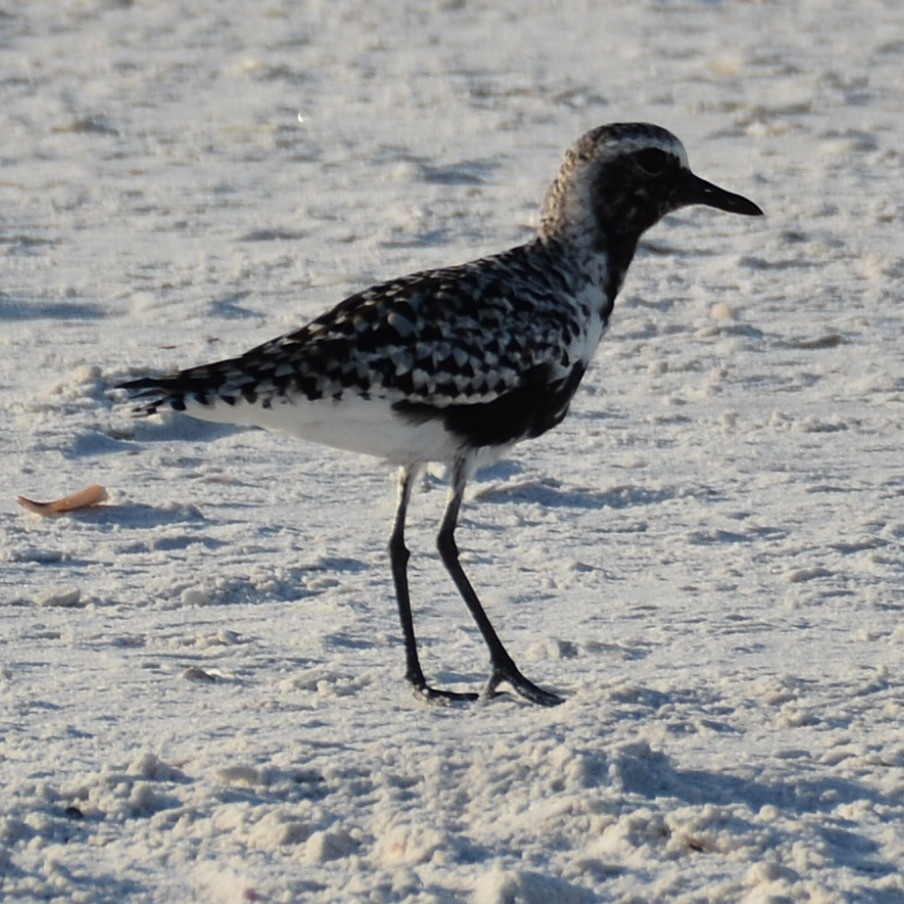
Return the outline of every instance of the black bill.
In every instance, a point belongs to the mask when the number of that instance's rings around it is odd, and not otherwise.
[[[757,205],[740,195],[725,190],[686,171],[683,176],[678,195],[681,205],[701,204],[728,212],[750,216],[762,216],[763,212]]]

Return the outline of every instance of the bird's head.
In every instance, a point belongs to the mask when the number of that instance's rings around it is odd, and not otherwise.
[[[567,152],[555,181],[547,193],[540,229],[541,236],[574,238],[583,233],[590,241],[605,242],[622,238],[636,242],[640,235],[668,213],[684,206],[699,204],[742,215],[759,216],[763,213],[759,207],[742,196],[729,192],[698,177],[689,168],[686,151],[680,141],[666,129],[647,123],[617,123],[599,127],[586,134]]]

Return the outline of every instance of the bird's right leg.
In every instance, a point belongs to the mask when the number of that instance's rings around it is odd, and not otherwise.
[[[468,461],[464,459],[457,461],[453,470],[451,490],[437,539],[438,548],[445,566],[467,606],[490,652],[492,674],[484,692],[485,696],[491,696],[502,681],[507,681],[519,695],[533,703],[546,706],[554,706],[563,702],[562,698],[537,686],[522,674],[500,640],[460,563],[459,552],[454,536],[468,472]]]
[[[406,679],[420,695],[429,700],[447,701],[454,700],[477,700],[478,693],[462,693],[431,688],[427,683],[420,664],[415,637],[408,584],[407,565],[410,555],[404,540],[405,521],[413,484],[420,471],[420,466],[403,466],[399,475],[399,488],[398,505],[389,545],[390,559],[406,653]]]

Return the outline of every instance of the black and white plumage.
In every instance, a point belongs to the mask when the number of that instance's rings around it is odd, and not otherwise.
[[[426,462],[443,462],[452,468],[451,492],[438,537],[439,553],[489,647],[492,670],[485,695],[504,682],[529,701],[552,706],[561,699],[524,678],[501,643],[459,562],[454,533],[465,484],[477,466],[499,457],[518,441],[540,435],[561,422],[601,338],[641,234],[669,212],[686,205],[701,204],[744,215],[762,215],[756,204],[693,176],[683,146],[671,133],[655,125],[618,123],[599,127],[580,138],[566,155],[546,196],[538,235],[525,245],[462,265],[420,272],[377,285],[351,296],[304,327],[259,346],[236,358],[123,384],[140,403],[137,413],[148,415],[167,407],[205,420],[263,426],[347,450],[376,456],[401,467],[399,503],[390,543],[391,564],[406,648],[407,680],[427,698],[474,699],[477,695],[430,688],[419,663],[408,591],[404,526],[413,480]]]

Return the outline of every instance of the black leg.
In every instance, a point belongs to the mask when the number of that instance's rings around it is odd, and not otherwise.
[[[478,695],[474,693],[460,693],[434,689],[427,684],[419,661],[414,630],[407,576],[407,565],[410,555],[404,540],[405,521],[413,483],[420,469],[413,466],[405,466],[400,470],[398,506],[389,545],[390,558],[406,652],[406,680],[413,685],[416,691],[428,700],[476,700]]]
[[[472,586],[459,561],[459,554],[454,535],[468,472],[466,461],[460,461],[454,466],[450,498],[441,525],[437,540],[438,549],[446,567],[477,625],[490,652],[492,672],[485,694],[492,694],[502,681],[507,681],[518,694],[533,703],[550,706],[563,702],[561,698],[540,688],[523,676],[506,650],[490,622]]]

